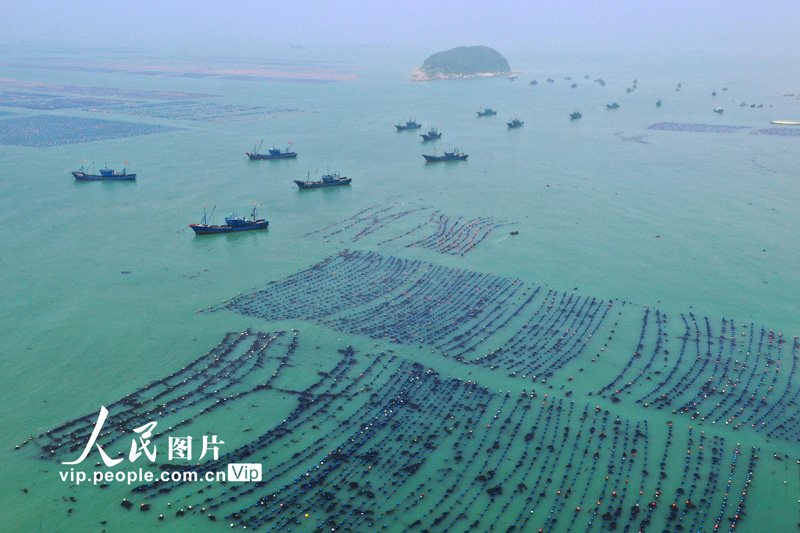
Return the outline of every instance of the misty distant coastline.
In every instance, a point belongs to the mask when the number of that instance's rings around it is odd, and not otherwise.
[[[421,67],[416,69],[410,73],[411,81],[430,81],[444,79],[460,79],[478,77],[486,77],[507,74],[511,72],[508,61],[497,51],[485,46],[462,46],[446,51],[436,53],[427,58]]]

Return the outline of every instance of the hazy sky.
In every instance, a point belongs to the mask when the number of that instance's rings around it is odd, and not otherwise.
[[[309,47],[335,47],[368,44],[435,51],[464,44],[485,44],[499,49],[587,51],[611,51],[635,48],[647,50],[762,50],[766,52],[796,52],[800,25],[800,1],[682,0],[569,1],[503,0],[491,2],[438,0],[272,1],[237,0],[195,1],[149,0],[108,1],[94,0],[43,0],[29,1],[0,0],[0,42],[62,44],[68,46],[111,46],[211,48],[255,47],[260,55],[265,46],[303,45]]]

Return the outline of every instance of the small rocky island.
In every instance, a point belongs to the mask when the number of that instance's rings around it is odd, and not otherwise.
[[[431,55],[420,68],[414,70],[410,75],[413,81],[426,81],[440,79],[453,79],[506,74],[510,72],[510,67],[507,61],[500,53],[493,49],[485,46],[464,46]]]

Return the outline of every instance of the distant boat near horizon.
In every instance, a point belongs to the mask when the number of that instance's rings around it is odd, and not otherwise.
[[[579,119],[582,117],[582,113],[577,109],[570,113],[570,119],[573,120]]]
[[[488,107],[481,111],[482,110],[480,110],[476,112],[478,117],[480,117],[493,116],[497,114],[497,111],[490,107]]]
[[[509,122],[507,122],[508,128],[511,129],[522,127],[525,123],[518,118],[514,118]]]
[[[246,152],[246,154],[250,160],[264,160],[281,159],[296,158],[298,153],[290,151],[288,147],[283,151],[274,147],[269,149],[267,154],[260,153],[260,149],[263,144],[263,139],[259,144],[255,146],[252,152]],[[291,141],[287,144],[291,145]]]
[[[430,127],[426,133],[420,135],[423,139],[423,141],[429,141],[433,140],[440,139],[442,135],[442,133],[438,131],[438,129],[434,127]]]
[[[426,163],[433,162],[455,161],[462,160],[466,160],[469,155],[459,152],[458,148],[453,149],[455,150],[449,151],[445,151],[443,156],[439,156],[435,155],[435,151],[433,155],[422,154],[426,161]]]
[[[404,125],[401,123],[402,121],[395,125],[397,131],[403,131],[417,129],[421,128],[421,124],[416,122],[415,120],[407,120]]]

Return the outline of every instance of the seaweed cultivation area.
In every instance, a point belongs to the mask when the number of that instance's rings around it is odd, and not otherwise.
[[[732,531],[745,520],[747,495],[763,461],[783,461],[782,444],[798,444],[798,422],[793,412],[800,393],[796,378],[799,342],[763,327],[683,313],[673,321],[660,311],[617,300],[604,301],[497,276],[359,251],[345,251],[259,291],[235,297],[210,311],[230,310],[270,321],[314,322],[348,334],[371,337],[388,347],[378,353],[363,353],[346,344],[325,354],[303,342],[303,331],[229,334],[217,347],[185,367],[109,405],[109,419],[97,442],[112,456],[125,450],[125,433],[155,419],[169,429],[154,437],[156,444],[183,431],[214,427],[223,411],[269,404],[285,417],[280,424],[234,435],[220,457],[197,463],[159,463],[162,469],[201,476],[230,464],[262,459],[266,468],[261,482],[241,485],[207,485],[197,493],[190,483],[157,481],[136,486],[120,505],[158,514],[160,520],[205,520],[248,529],[284,530],[299,527],[306,531],[497,530],[507,531],[646,530],[656,523],[671,530]],[[34,449],[41,458],[62,460],[78,453],[94,427],[94,414],[87,414],[23,443],[20,450]],[[501,372],[511,389],[496,392],[481,382]],[[456,362],[454,378],[435,370],[441,357]],[[619,336],[615,330],[639,323],[639,336]],[[607,352],[629,353],[629,359],[608,359]],[[768,451],[758,434],[776,442]]]
[[[167,126],[151,125],[105,120],[49,115],[37,115],[27,117],[9,118],[0,121],[0,144],[41,148],[62,145],[160,133],[174,131],[180,128]]]

